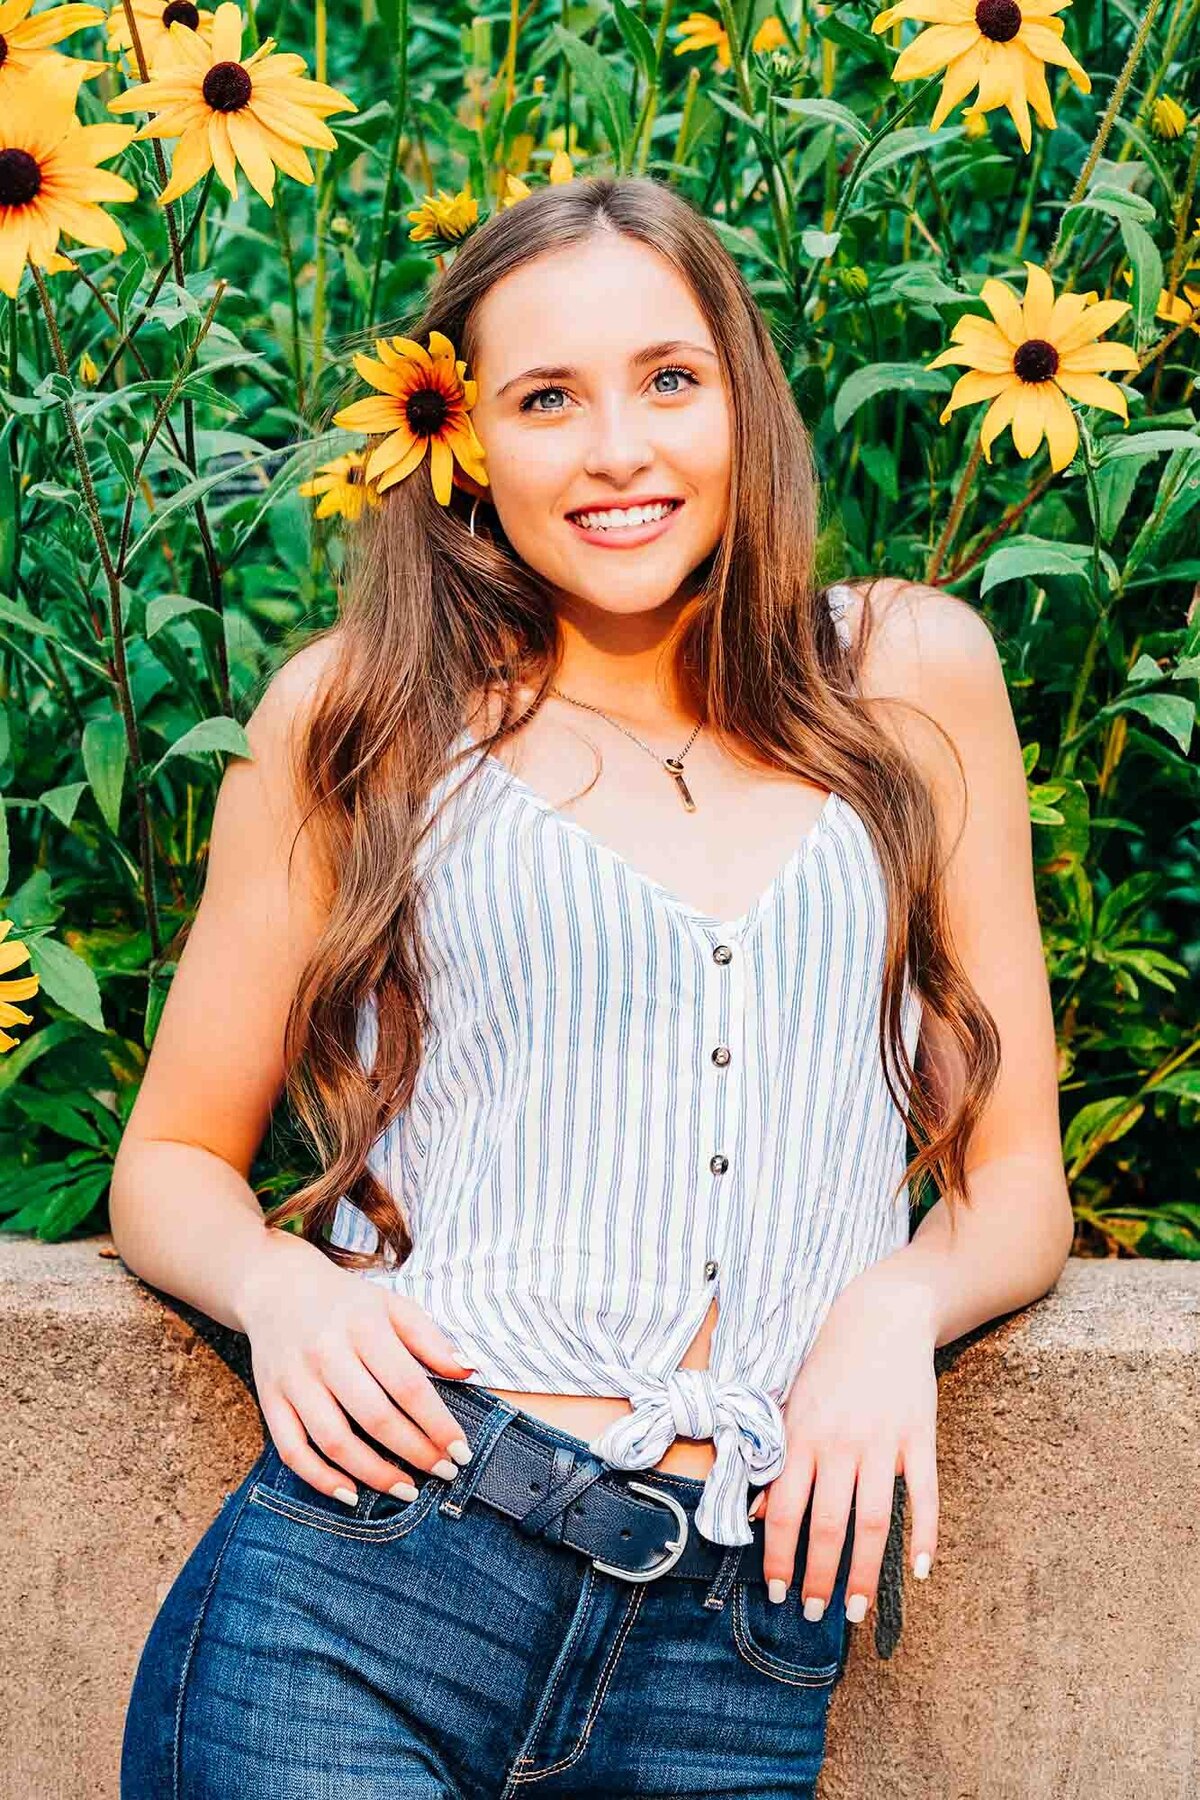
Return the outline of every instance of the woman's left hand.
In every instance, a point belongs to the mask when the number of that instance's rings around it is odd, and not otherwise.
[[[772,1598],[782,1599],[793,1577],[798,1536],[811,1491],[814,1495],[801,1597],[829,1602],[843,1549],[851,1502],[855,1501],[854,1542],[846,1591],[848,1616],[859,1619],[874,1600],[891,1518],[895,1477],[903,1472],[912,1505],[911,1537],[915,1571],[924,1552],[931,1563],[936,1550],[938,1514],[936,1447],[937,1384],[933,1358],[935,1339],[927,1290],[904,1270],[902,1252],[867,1268],[843,1288],[832,1305],[783,1405],[788,1448],[784,1470],[765,1489],[764,1571]],[[865,1597],[861,1612],[849,1604],[854,1595]]]

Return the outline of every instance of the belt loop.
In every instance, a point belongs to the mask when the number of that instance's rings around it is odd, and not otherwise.
[[[738,1569],[745,1545],[737,1544],[729,1547],[723,1556],[715,1576],[707,1589],[703,1605],[712,1610],[720,1610],[724,1605],[737,1574]]]
[[[439,1505],[439,1512],[453,1518],[459,1518],[481,1479],[485,1467],[503,1432],[520,1414],[507,1401],[497,1398],[481,1424],[472,1446],[471,1460],[460,1468]]]

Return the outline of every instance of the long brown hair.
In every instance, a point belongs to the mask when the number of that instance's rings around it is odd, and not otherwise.
[[[627,234],[668,259],[694,293],[718,349],[732,417],[730,519],[737,521],[699,571],[695,605],[686,610],[673,647],[681,694],[719,738],[743,746],[753,760],[823,784],[849,800],[869,827],[886,881],[889,919],[877,1041],[887,1084],[919,1147],[896,1186],[932,1178],[950,1204],[965,1198],[965,1150],[999,1071],[996,1024],[959,964],[946,925],[934,809],[924,778],[871,717],[856,690],[854,671],[871,626],[868,598],[855,644],[844,649],[814,576],[818,496],[810,442],[764,319],[720,239],[685,199],[651,178],[592,178],[539,189],[476,228],[435,283],[420,318],[377,335],[445,333],[473,372],[477,308],[496,282],[531,260],[604,230]],[[402,1194],[392,1195],[367,1164],[371,1146],[411,1097],[427,1028],[416,855],[432,825],[431,790],[451,772],[450,753],[480,692],[495,690],[503,707],[489,749],[531,716],[555,677],[561,650],[557,618],[542,580],[512,552],[492,506],[479,504],[486,528],[473,537],[466,524],[471,498],[456,487],[447,507],[437,503],[425,468],[395,485],[348,531],[342,595],[335,652],[297,745],[296,770],[334,897],[324,934],[298,984],[286,1026],[287,1097],[320,1156],[321,1173],[265,1215],[273,1227],[294,1220],[342,1266],[373,1267],[387,1250],[401,1262],[412,1248]],[[963,1067],[956,1107],[943,1105],[909,1060],[901,1031],[905,971],[930,1011],[945,1022]],[[341,1194],[363,1210],[380,1236],[373,1255],[323,1242]],[[374,1062],[360,1055],[363,1009],[375,998]],[[519,686],[535,686],[536,699],[518,711]]]

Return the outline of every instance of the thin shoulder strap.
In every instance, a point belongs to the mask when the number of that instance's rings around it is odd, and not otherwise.
[[[835,584],[826,590],[826,599],[835,623],[836,631],[840,642],[847,647],[851,644],[851,630],[844,617],[846,609],[855,596],[852,590],[843,584]]]

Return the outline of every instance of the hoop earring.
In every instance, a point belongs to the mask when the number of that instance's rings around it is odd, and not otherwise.
[[[469,522],[469,530],[472,537],[476,537],[475,524],[475,516],[480,497],[476,496],[472,505]]]

